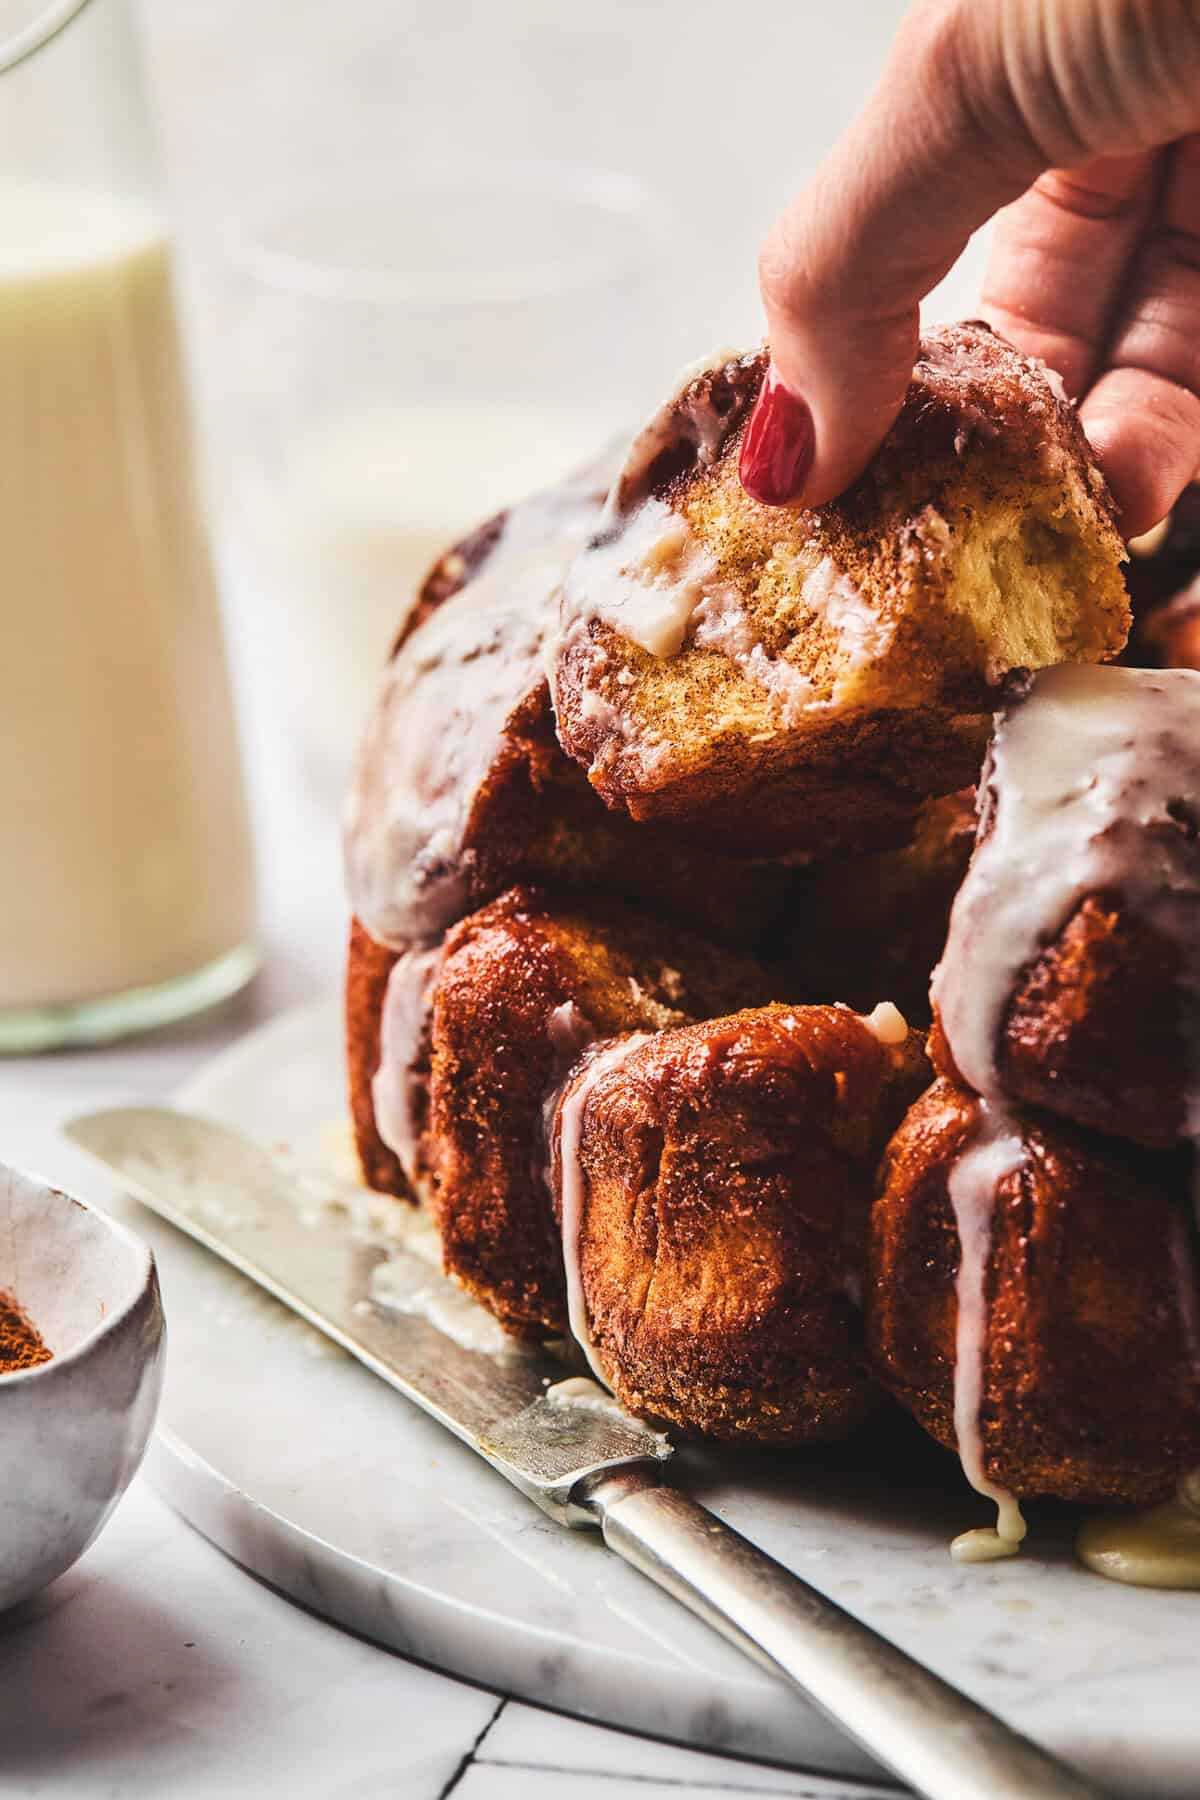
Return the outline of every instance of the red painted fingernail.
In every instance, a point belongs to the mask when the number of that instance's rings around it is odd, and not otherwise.
[[[809,473],[815,453],[815,434],[812,415],[804,400],[788,390],[772,365],[768,371],[743,438],[739,467],[741,485],[752,498],[769,506],[783,506],[798,498]]]

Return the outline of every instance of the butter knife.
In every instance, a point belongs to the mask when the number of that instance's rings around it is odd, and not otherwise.
[[[400,1312],[371,1300],[370,1275],[375,1264],[406,1255],[401,1245],[367,1241],[338,1201],[346,1189],[306,1169],[302,1178],[266,1151],[223,1125],[167,1108],[125,1108],[80,1116],[65,1128],[70,1139],[120,1177],[123,1188],[296,1311],[465,1442],[553,1520],[563,1526],[599,1528],[607,1545],[761,1665],[790,1681],[869,1753],[929,1800],[1103,1800],[1102,1791],[877,1634],[663,1479],[671,1450],[666,1437],[616,1409],[546,1396],[565,1371],[544,1352],[507,1356],[465,1346],[418,1313]],[[300,1186],[308,1216],[301,1222]]]

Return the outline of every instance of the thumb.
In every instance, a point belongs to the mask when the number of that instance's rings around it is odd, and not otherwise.
[[[874,97],[807,187],[778,219],[763,249],[760,270],[773,365],[744,440],[741,477],[749,493],[768,504],[821,504],[839,494],[859,475],[898,413],[917,356],[920,301],[953,265],[973,231],[1018,196],[1047,168],[1080,161],[1093,151],[1075,125],[1077,109],[1064,103],[1063,82],[1052,53],[1056,34],[1045,29],[1057,0],[928,0],[906,16]],[[1097,62],[1105,0],[1072,0],[1071,66]],[[1092,124],[1129,137],[1131,125],[1092,106]]]

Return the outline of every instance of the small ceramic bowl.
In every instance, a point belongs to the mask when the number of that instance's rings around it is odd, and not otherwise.
[[[71,1566],[99,1532],[140,1464],[153,1422],[161,1387],[164,1332],[160,1295],[152,1253],[127,1229],[100,1212],[36,1180],[0,1166],[0,1289],[18,1302],[53,1355],[47,1363],[0,1375],[0,1610],[29,1597]]]

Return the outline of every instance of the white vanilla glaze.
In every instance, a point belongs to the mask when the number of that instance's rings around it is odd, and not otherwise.
[[[782,725],[797,725],[803,712],[823,706],[809,677],[785,659],[770,654],[735,585],[721,578],[715,558],[699,542],[685,517],[652,495],[577,554],[568,569],[562,586],[559,639],[550,646],[548,665],[552,682],[563,655],[570,653],[582,682],[580,705],[583,715],[598,721],[606,732],[627,742],[641,735],[623,712],[619,693],[601,692],[610,675],[608,653],[590,634],[596,621],[659,659],[673,657],[690,640],[695,646],[724,656],[770,699]],[[835,599],[836,582],[821,563],[808,579],[825,622],[847,638],[852,665],[869,657],[862,613],[845,595]]]
[[[613,483],[608,510],[610,524],[647,497],[649,477],[656,461],[665,452],[685,442],[692,446],[697,468],[708,468],[715,460],[734,421],[729,415],[718,412],[702,394],[684,402],[687,389],[704,375],[738,363],[753,361],[754,352],[743,354],[725,346],[686,365],[676,377],[671,392],[650,419],[635,434],[624,455]]]
[[[1185,1472],[1179,1480],[1175,1497],[1159,1505],[1132,1511],[1102,1513],[1087,1519],[1076,1534],[1076,1557],[1091,1571],[1124,1584],[1156,1588],[1200,1590],[1200,1467]],[[1182,1327],[1192,1367],[1200,1376],[1200,1299],[1197,1292],[1197,1267],[1193,1236],[1185,1216],[1181,1212],[1175,1218],[1171,1244]],[[1200,1216],[1200,1194],[1196,1207]]]
[[[553,1406],[603,1414],[635,1424],[608,1389],[589,1377],[572,1375],[547,1387],[544,1398]]]
[[[1087,1519],[1076,1536],[1076,1553],[1082,1563],[1096,1573],[1125,1584],[1155,1588],[1200,1590],[1200,1472],[1193,1472],[1181,1481],[1175,1499],[1142,1511],[1103,1513]]]
[[[853,667],[864,667],[874,661],[882,647],[885,634],[884,623],[846,571],[840,570],[831,557],[825,556],[804,580],[801,591],[804,603],[817,613],[838,638],[839,650]]]
[[[552,1009],[547,1020],[547,1035],[554,1053],[557,1070],[552,1099],[556,1096],[561,1078],[594,1039],[595,1032],[589,1018],[572,999]]]
[[[426,1040],[432,987],[443,956],[441,946],[407,951],[399,956],[389,975],[380,1020],[380,1061],[371,1085],[375,1126],[382,1141],[395,1153],[410,1183],[416,1186],[418,1171],[417,1109],[421,1080],[418,1070]]]
[[[1024,1534],[1015,1500],[985,1482],[979,1422],[986,1320],[984,1291],[997,1183],[1021,1162],[1021,1138],[1005,1115],[996,1056],[1006,1008],[1020,976],[1089,894],[1116,895],[1186,950],[1181,979],[1194,987],[1200,974],[1194,942],[1194,850],[1184,832],[1171,829],[1173,804],[1200,796],[1200,673],[1068,666],[1043,671],[1031,679],[1027,695],[998,716],[984,783],[984,833],[953,909],[945,952],[931,988],[951,1053],[963,1079],[983,1097],[980,1128],[957,1160],[949,1184],[961,1242],[954,1415],[964,1470],[974,1486],[998,1502],[1000,1539],[1012,1542]],[[1193,1343],[1196,1334],[1194,1271],[1188,1246],[1173,1245],[1181,1320]],[[1193,1133],[1200,1128],[1200,1058],[1183,1075]]]
[[[1003,1538],[995,1528],[975,1528],[961,1533],[953,1539],[950,1548],[951,1559],[960,1564],[980,1564],[1010,1558],[1019,1554],[1021,1539]]]
[[[563,572],[575,551],[597,527],[612,464],[596,467],[511,509],[495,547],[467,585],[437,608],[411,636],[390,663],[364,738],[343,814],[343,842],[347,889],[352,908],[375,940],[398,949],[435,936],[463,912],[470,898],[463,844],[473,801],[516,708],[541,685],[544,644]]]
[[[1170,821],[1169,805],[1180,796],[1200,797],[1200,672],[1063,665],[1033,676],[1028,697],[998,715],[985,781],[984,834],[953,908],[945,952],[933,979],[932,992],[951,1053],[964,1081],[988,1099],[998,1095],[997,1051],[1004,1013],[1018,978],[1090,893],[1117,893],[1167,936],[1190,945],[1195,912],[1185,901],[1194,890],[1194,852],[1182,833],[1146,829]],[[1189,1103],[1200,1126],[1200,1067],[1188,1071]]]
[[[614,1040],[597,1050],[575,1078],[558,1105],[561,1226],[570,1331],[597,1381],[607,1388],[608,1383],[593,1342],[581,1273],[581,1240],[587,1183],[580,1156],[584,1113],[594,1087],[606,1074],[623,1066],[630,1056],[650,1039],[651,1033],[639,1032]]]
[[[1177,1590],[1200,1590],[1200,1467],[1185,1472],[1179,1479],[1176,1495],[1172,1500],[1140,1510],[1104,1513],[1089,1518],[1078,1530],[1075,1545],[1077,1559],[1093,1572],[1128,1585]],[[1182,1333],[1192,1367],[1200,1377],[1200,1296],[1195,1235],[1185,1214],[1180,1209],[1172,1219],[1169,1249],[1173,1266]],[[1200,1226],[1200,1190],[1193,1197]]]
[[[767,652],[753,620],[730,583],[714,583],[706,591],[692,614],[693,642],[700,648],[718,652],[739,667],[745,676],[772,699],[782,726],[797,725],[801,715],[815,703],[814,683],[792,664]]]
[[[677,655],[697,606],[711,592],[716,576],[716,562],[697,542],[685,518],[657,497],[646,498],[619,532],[608,535],[575,558],[565,576],[561,601],[564,626],[596,619],[658,658]]]
[[[422,1318],[464,1349],[495,1355],[519,1354],[519,1344],[504,1331],[503,1327],[451,1278],[442,1272],[440,1240],[432,1225],[419,1214],[422,1226],[404,1238],[402,1247],[374,1266],[369,1276],[367,1289],[370,1305],[406,1316]],[[423,1241],[422,1232],[428,1239],[428,1248]]]
[[[1006,1176],[1023,1166],[1025,1152],[1021,1135],[998,1102],[979,1101],[980,1120],[973,1139],[959,1155],[949,1176],[949,1194],[960,1240],[960,1259],[956,1285],[957,1311],[954,1389],[954,1419],[958,1451],[964,1474],[974,1489],[997,1505],[997,1524],[992,1536],[1016,1551],[1027,1530],[1016,1498],[986,1478],[981,1416],[984,1387],[987,1306],[986,1288],[997,1186]],[[987,1533],[967,1533],[967,1548],[951,1549],[957,1560],[983,1561],[982,1542]],[[992,1558],[1006,1553],[996,1547],[987,1552]]]
[[[575,557],[563,581],[558,638],[548,646],[548,668],[557,706],[557,673],[568,656],[579,691],[578,710],[611,737],[661,760],[662,746],[649,741],[622,706],[621,678],[590,628],[598,622],[656,658],[672,658],[688,643],[725,657],[765,694],[781,726],[798,726],[804,713],[827,708],[810,678],[784,657],[771,654],[735,583],[721,577],[716,558],[696,537],[685,517],[649,489],[657,458],[674,448],[689,451],[697,468],[708,468],[744,415],[750,391],[719,412],[707,391],[686,392],[695,377],[739,359],[728,351],[685,370],[669,400],[634,440],[613,485],[600,531]],[[886,625],[845,571],[828,556],[812,561],[795,570],[800,599],[836,638],[839,656],[847,671],[867,666],[881,653]],[[779,557],[801,562],[782,542],[775,550]]]
[[[909,1027],[901,1011],[889,1000],[877,1004],[870,1014],[859,1015],[862,1021],[881,1044],[887,1047],[897,1047],[906,1041],[909,1033]]]

